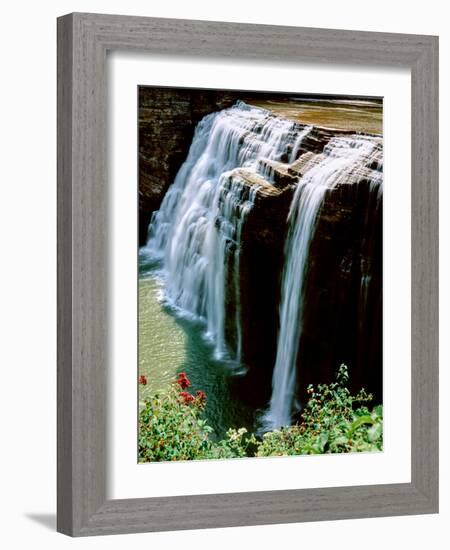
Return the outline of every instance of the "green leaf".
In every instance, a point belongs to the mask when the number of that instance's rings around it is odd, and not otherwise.
[[[382,424],[379,422],[369,428],[367,434],[368,432],[368,437],[369,441],[373,443],[374,442],[376,441],[381,437],[382,433]]]
[[[354,432],[362,425],[367,424],[371,424],[375,423],[371,416],[366,415],[358,417],[356,420],[355,419],[352,423],[347,433],[347,435],[350,439],[352,437]]]
[[[342,445],[346,445],[348,441],[347,437],[343,436],[340,436],[336,438],[333,443],[334,443],[334,445],[338,446]]]
[[[320,433],[317,439],[313,445],[312,446],[315,452],[319,453],[323,453],[324,451],[329,438],[329,434],[327,431],[323,431],[325,432]]]
[[[372,412],[372,418],[376,419],[378,418],[382,418],[383,416],[383,409],[382,405],[379,405],[375,406]]]

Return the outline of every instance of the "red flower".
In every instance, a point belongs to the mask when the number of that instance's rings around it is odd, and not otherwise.
[[[184,372],[180,372],[177,379],[175,382],[182,388],[180,389],[185,389],[189,387],[191,384],[191,383]]]
[[[179,396],[184,404],[190,404],[194,402],[194,397],[187,392],[181,392],[180,391]]]
[[[139,384],[143,385],[147,385],[147,377],[143,375],[142,375],[140,376],[139,377]]]

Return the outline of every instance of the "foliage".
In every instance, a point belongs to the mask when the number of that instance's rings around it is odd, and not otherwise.
[[[253,434],[249,435],[245,427],[237,429],[230,428],[226,434],[227,438],[212,445],[210,451],[208,458],[219,458],[223,459],[230,458],[242,458],[248,456],[254,456],[254,450],[257,445],[257,440]]]
[[[229,429],[226,438],[217,443],[209,440],[209,435],[213,430],[201,416],[206,402],[206,394],[200,390],[193,395],[186,391],[191,383],[183,372],[178,377],[171,385],[167,392],[155,393],[140,412],[139,425],[139,462],[185,460],[215,458],[230,458],[247,456],[247,447],[254,438],[248,437],[245,427],[238,430]]]
[[[355,451],[378,451],[382,449],[382,405],[377,405],[371,411],[367,406],[373,398],[363,390],[353,397],[347,388],[348,374],[346,366],[342,364],[338,371],[336,382],[329,385],[308,386],[309,399],[304,409],[301,420],[298,424],[267,433],[259,440],[244,428],[227,430],[226,438],[218,442],[212,441],[209,437],[213,430],[203,418],[206,396],[202,390],[193,395],[188,392],[190,382],[184,373],[180,373],[167,391],[154,394],[140,412],[139,433],[139,458],[140,462],[176,460],[239,458],[249,456],[274,456],[331,453],[343,453]]]
[[[362,389],[356,396],[352,396],[347,388],[348,380],[348,372],[345,365],[341,365],[338,371],[336,382],[329,385],[319,385],[316,390],[312,385],[308,387],[309,398],[302,415],[302,419],[299,424],[265,434],[261,443],[258,447],[257,456],[292,455],[333,453],[343,453],[355,451],[378,451],[382,449],[382,405],[375,406],[370,412],[367,405],[373,398]]]

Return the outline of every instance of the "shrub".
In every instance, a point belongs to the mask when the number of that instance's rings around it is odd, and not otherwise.
[[[336,382],[329,385],[319,385],[316,390],[312,385],[307,388],[309,399],[304,410],[299,424],[264,434],[262,441],[258,447],[257,456],[292,455],[357,452],[366,451],[380,451],[382,447],[382,405],[376,406],[370,411],[366,405],[372,401],[373,397],[362,389],[356,396],[352,396],[347,388],[348,378],[348,373],[346,365],[341,365],[338,371]]]
[[[139,461],[144,462],[153,461],[184,460],[204,458],[208,447],[208,435],[212,430],[200,416],[205,403],[203,395],[193,396],[186,392],[181,390],[189,387],[190,383],[185,374],[181,373],[176,381],[172,383],[166,392],[155,393],[140,412],[139,425]]]
[[[207,458],[225,459],[230,458],[241,458],[251,456],[255,456],[255,449],[257,446],[257,441],[254,435],[248,433],[246,428],[235,429],[231,428],[226,432],[226,439],[220,441],[211,445]]]
[[[225,439],[215,442],[209,439],[212,429],[203,417],[206,398],[205,392],[198,391],[193,395],[187,391],[191,384],[184,372],[180,373],[166,392],[160,392],[153,395],[140,412],[139,423],[139,462],[178,460],[239,458],[249,456],[280,456],[310,454],[359,452],[364,451],[378,451],[382,449],[382,405],[377,405],[370,411],[367,405],[372,401],[372,396],[361,390],[356,396],[352,396],[347,388],[348,374],[346,366],[342,364],[338,371],[336,382],[329,385],[308,386],[309,399],[298,424],[267,433],[259,441],[244,428],[228,430]]]
[[[191,384],[184,372],[178,376],[166,392],[155,393],[140,412],[139,423],[139,462],[185,460],[215,458],[233,458],[247,456],[247,449],[254,441],[254,436],[248,436],[245,427],[238,430],[228,429],[227,438],[216,443],[209,440],[209,435],[213,430],[202,417],[203,410],[206,402],[206,396],[204,392],[198,390],[194,396],[186,390]]]

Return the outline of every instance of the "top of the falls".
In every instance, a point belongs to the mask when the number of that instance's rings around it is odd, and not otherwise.
[[[242,104],[242,108],[258,108],[272,115],[285,118],[303,125],[310,125],[325,130],[338,132],[377,135],[381,136],[383,132],[383,113],[382,104],[377,102],[350,100],[331,100],[293,99],[265,100],[257,98],[247,98],[243,100],[238,100],[235,105]]]
[[[382,168],[382,137],[347,131],[336,131],[302,124],[258,106],[254,106],[242,100],[238,100],[231,107],[205,117],[198,129],[198,133],[206,132],[209,137],[204,152],[199,148],[199,166],[203,165],[202,157],[211,159],[211,163],[205,175],[209,181],[213,170],[219,167],[224,174],[250,189],[254,189],[256,196],[278,196],[288,188],[292,188],[306,172],[323,162],[324,157],[344,157],[349,160],[354,157],[351,170],[344,171],[340,183],[352,184],[360,181],[372,179],[372,170],[380,172]]]

